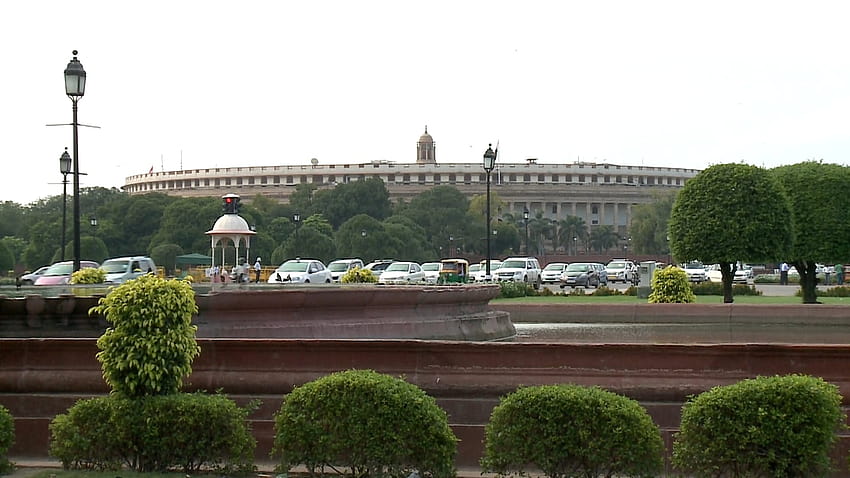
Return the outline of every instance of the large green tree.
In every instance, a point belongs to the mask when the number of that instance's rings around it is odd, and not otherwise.
[[[408,203],[400,207],[398,213],[411,219],[426,231],[427,239],[433,249],[438,250],[440,246],[447,250],[451,238],[465,241],[474,234],[470,225],[480,221],[480,217],[471,217],[469,213],[469,202],[461,192],[453,186],[444,185],[433,187],[416,196]]]
[[[850,257],[850,186],[850,168],[838,165],[810,161],[781,167],[771,170],[789,199],[791,211],[791,223],[793,227],[793,241],[787,260],[795,266],[799,274],[803,297],[803,303],[816,303],[817,278],[816,273],[817,263],[845,263]]]
[[[336,229],[345,221],[358,214],[366,214],[378,220],[382,220],[390,215],[391,210],[388,192],[383,181],[377,178],[371,178],[361,181],[356,181],[346,184],[341,184],[331,189],[318,190],[313,197],[313,211],[322,213]]]
[[[631,246],[636,254],[648,254],[665,255],[669,254],[668,225],[672,208],[677,192],[673,191],[653,192],[653,200],[649,203],[633,206],[629,235],[631,239]]]
[[[724,302],[733,303],[732,282],[738,261],[769,262],[786,256],[791,244],[790,210],[788,201],[775,177],[763,168],[742,164],[719,164],[708,168],[686,183],[673,205],[669,227],[671,246],[674,258],[681,261],[698,260],[704,263],[720,265],[723,281]]]

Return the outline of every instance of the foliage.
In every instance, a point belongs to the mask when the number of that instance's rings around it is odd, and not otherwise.
[[[106,282],[106,272],[99,268],[90,267],[88,268],[83,268],[72,273],[70,280],[70,284],[100,284]]]
[[[788,201],[775,178],[763,168],[742,164],[719,164],[707,168],[688,181],[678,195],[672,209],[669,225],[669,234],[673,256],[678,260],[697,260],[707,264],[720,264],[723,268],[724,302],[732,302],[730,265],[737,261],[772,262],[785,256],[791,244],[791,230]]]
[[[298,228],[297,234],[293,234],[283,245],[283,258],[280,262],[293,258],[315,258],[327,263],[334,259],[336,255],[336,249],[333,238],[321,232],[312,226],[306,224]]]
[[[723,295],[723,284],[718,282],[712,282],[708,281],[697,284],[691,284],[691,287],[695,295]],[[732,288],[732,296],[755,295],[762,295],[762,292],[757,289],[754,285],[734,284]]]
[[[8,460],[8,452],[15,441],[15,433],[13,417],[7,408],[0,405],[0,475],[12,471],[14,467],[13,463]]]
[[[776,168],[772,171],[785,194],[789,198],[791,215],[790,223],[793,227],[793,242],[786,260],[796,267],[803,292],[803,303],[815,303],[817,295],[817,262],[831,264],[844,261],[850,254],[850,196],[845,192],[850,191],[850,168],[839,165],[810,161]]]
[[[90,260],[98,262],[102,262],[105,258],[109,257],[108,249],[102,239],[98,237],[88,236],[82,236],[80,239],[80,258],[83,260]],[[65,257],[67,261],[74,258],[73,242],[69,242],[66,246],[65,251]],[[52,262],[59,262],[61,259],[61,250],[57,249],[52,258]]]
[[[559,221],[557,225],[558,231],[556,237],[555,247],[563,247],[565,251],[571,252],[573,255],[577,255],[577,245],[579,240],[584,240],[588,237],[587,226],[585,220],[578,216],[571,215]]]
[[[399,207],[395,213],[409,217],[426,232],[426,239],[432,249],[436,251],[440,246],[447,247],[449,235],[457,238],[468,237],[471,243],[475,239],[467,233],[470,224],[477,222],[483,222],[480,217],[473,217],[469,215],[469,201],[456,187],[441,185],[429,189],[411,199],[409,203]]]
[[[651,283],[651,287],[652,291],[649,295],[648,299],[649,303],[691,303],[695,301],[695,296],[693,290],[690,286],[686,272],[682,269],[673,266],[662,269],[657,269],[654,274]]]
[[[335,373],[297,387],[284,398],[281,408],[275,416],[275,436],[272,456],[280,456],[279,470],[286,471],[297,465],[304,465],[311,474],[322,473],[327,467],[346,477],[406,477],[415,471],[422,477],[451,477],[455,475],[454,462],[457,440],[449,427],[446,414],[434,400],[417,387],[402,380],[368,370],[350,370]]]
[[[176,267],[176,258],[184,253],[183,248],[176,244],[172,243],[163,243],[152,248],[150,258],[158,265],[164,267],[167,274],[173,274]]]
[[[225,396],[217,394],[193,393],[129,398],[116,395],[80,400],[64,414],[57,415],[50,425],[50,454],[58,458],[66,469],[103,470],[117,470],[124,466],[137,471],[145,472],[177,469],[187,474],[209,469],[222,474],[245,473],[253,471],[253,455],[256,443],[251,433],[247,417],[254,405],[242,409]]]
[[[346,221],[359,214],[366,214],[378,220],[382,220],[390,215],[391,211],[389,198],[389,194],[383,181],[377,178],[370,178],[360,181],[354,181],[349,183],[337,185],[330,189],[325,189],[315,192],[313,196],[313,207],[324,214],[332,225],[337,228]]]
[[[631,245],[635,253],[644,254],[666,255],[669,253],[668,224],[674,202],[676,198],[676,191],[654,192],[652,203],[633,205],[631,224],[629,230],[629,234],[632,240]]]
[[[625,295],[620,291],[614,288],[610,288],[606,286],[601,286],[596,288],[590,295],[597,296],[608,296]]]
[[[347,271],[341,276],[340,281],[342,283],[376,283],[378,279],[377,275],[375,273],[368,269],[356,267]]]
[[[683,408],[680,431],[675,437],[673,449],[673,465],[695,477],[733,476],[808,477],[826,476],[830,469],[830,452],[837,439],[836,433],[842,427],[845,418],[841,408],[841,398],[837,387],[818,378],[800,375],[751,378],[732,385],[715,387],[689,400]]]
[[[817,290],[817,297],[850,297],[850,286],[834,286],[836,287],[831,287],[824,290]],[[798,290],[795,295],[802,296],[802,290]]]
[[[206,250],[210,244],[208,236],[204,236],[204,232],[210,230],[221,214],[221,201],[217,198],[203,197],[205,198],[179,198],[169,204],[162,210],[161,219],[156,231],[141,251],[152,251],[152,248],[161,244],[176,244],[185,250]]]
[[[14,255],[10,249],[9,249],[4,241],[0,241],[0,271],[4,271],[13,270],[15,263],[15,259]]]
[[[619,238],[619,236],[612,225],[601,225],[592,229],[589,238],[591,248],[600,253],[608,250],[617,245]]]
[[[537,295],[532,285],[523,282],[501,281],[499,282],[500,290],[500,295],[496,298],[508,298],[528,296],[532,296]]]
[[[145,275],[114,288],[91,311],[100,314],[113,324],[97,341],[99,351],[96,358],[102,363],[103,377],[115,392],[130,397],[175,393],[181,388],[183,377],[191,373],[191,361],[201,353],[195,339],[196,326],[191,325],[192,316],[198,311],[191,285],[185,281],[160,279],[154,275]]]
[[[523,475],[530,466],[549,477],[654,476],[662,471],[663,464],[663,444],[659,429],[637,401],[596,387],[586,387],[570,384],[524,387],[504,397],[494,409],[485,430],[485,450],[481,461],[482,471],[495,473],[500,476]]]

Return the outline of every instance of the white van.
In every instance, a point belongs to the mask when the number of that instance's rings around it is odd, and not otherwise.
[[[106,272],[106,283],[116,284],[120,284],[148,273],[156,273],[157,269],[152,258],[145,256],[130,256],[128,257],[113,258],[104,261],[100,268]]]

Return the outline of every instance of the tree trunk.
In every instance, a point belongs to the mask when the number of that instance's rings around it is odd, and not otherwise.
[[[815,262],[805,261],[795,261],[794,265],[798,271],[801,290],[802,290],[803,304],[815,304],[820,303],[817,299],[817,283],[818,281],[816,269],[817,267]]]
[[[737,268],[737,264],[726,262],[719,262],[721,272],[723,289],[723,303],[732,303],[734,302],[732,290],[734,274]]]

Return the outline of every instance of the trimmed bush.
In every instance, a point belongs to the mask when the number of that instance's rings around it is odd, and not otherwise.
[[[256,443],[250,431],[247,416],[252,406],[241,408],[225,396],[196,393],[153,396],[132,399],[117,395],[81,400],[69,409],[68,414],[57,415],[51,423],[50,454],[58,458],[66,469],[103,470],[118,470],[125,466],[132,470],[143,472],[177,470],[187,474],[207,470],[225,474],[243,474],[253,471],[253,456]]]
[[[424,477],[455,477],[454,462],[457,440],[449,427],[446,414],[434,400],[417,387],[404,381],[369,370],[352,370],[332,374],[297,387],[285,397],[280,410],[275,416],[275,436],[272,456],[280,456],[278,471],[287,472],[295,465],[305,465],[312,475],[331,469],[346,477],[380,476],[405,478],[414,471]]]
[[[536,296],[537,294],[532,286],[524,282],[499,281],[500,289],[500,293],[499,298],[509,298],[529,296]]]
[[[704,282],[699,284],[690,284],[693,290],[695,295],[700,295],[704,296],[709,295],[716,295],[723,296],[723,286],[722,282]],[[732,296],[758,296],[763,294],[754,285],[736,284],[732,284]]]
[[[100,284],[105,282],[106,278],[106,272],[99,268],[87,267],[73,272],[70,279],[70,284]]]
[[[102,314],[113,324],[97,341],[99,351],[96,358],[101,362],[104,378],[113,391],[130,397],[177,393],[182,385],[183,378],[191,373],[191,362],[201,351],[195,339],[197,327],[191,324],[192,316],[198,311],[194,296],[194,292],[189,282],[172,279],[168,280],[149,274],[127,282],[111,290],[90,312]]]
[[[612,296],[625,295],[617,289],[610,288],[606,286],[602,286],[597,288],[589,295],[596,296]]]
[[[844,422],[844,415],[840,407],[841,397],[836,386],[814,377],[799,375],[787,375],[744,380],[732,385],[715,387],[689,400],[683,408],[680,431],[675,437],[673,449],[673,465],[694,477],[739,476],[794,477],[811,477],[826,476],[831,470],[830,452],[837,439],[837,432]]]
[[[668,267],[656,270],[652,277],[651,286],[652,291],[649,295],[648,300],[649,303],[693,303],[696,299],[693,290],[690,286],[686,272],[678,267]]]
[[[14,464],[8,460],[8,452],[15,441],[14,421],[12,416],[8,409],[0,405],[0,474],[11,472],[14,468]]]
[[[663,442],[658,428],[645,410],[635,400],[595,387],[586,387],[570,384],[524,387],[502,398],[499,405],[495,407],[485,430],[485,451],[480,463],[483,471],[496,473],[501,476],[526,474],[531,467],[550,477],[657,476],[663,469]]]
[[[340,279],[340,283],[376,283],[378,279],[377,275],[369,269],[361,268],[355,268],[349,270],[342,275]]]
[[[850,287],[842,285],[828,288],[824,290],[816,290],[816,297],[850,297]],[[802,291],[798,290],[796,294],[798,296],[802,296]]]

